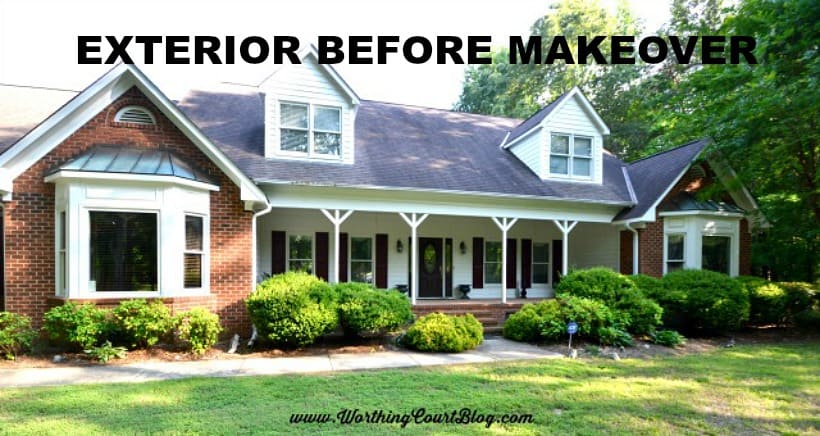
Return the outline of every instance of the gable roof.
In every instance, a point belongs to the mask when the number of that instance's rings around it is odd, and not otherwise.
[[[295,160],[265,159],[264,154],[264,95],[251,88],[194,92],[179,103],[180,108],[257,183],[318,185],[466,193],[544,198],[626,206],[633,205],[621,169],[623,163],[613,156],[604,154],[604,184],[542,180],[509,151],[497,147],[508,130],[519,124],[519,120],[388,103],[363,100],[357,112],[355,126],[356,159],[353,164]]]
[[[318,50],[312,43],[309,47],[299,50],[296,54],[298,58],[302,61],[309,57],[326,75],[330,77],[333,82],[350,100],[351,104],[356,105],[360,104],[361,100],[353,89],[332,66],[326,63],[322,63],[318,62]],[[275,68],[258,86],[263,87],[265,83],[272,79],[281,71],[292,64],[278,64]]]
[[[636,205],[619,213],[613,221],[628,221],[646,219],[653,221],[654,217],[645,217],[646,213],[652,211],[680,178],[684,175],[694,161],[712,140],[705,138],[682,145],[647,157],[630,163],[627,167],[628,173],[637,201]]]
[[[0,154],[0,188],[7,194],[11,189],[11,181],[44,156],[66,138],[126,91],[135,86],[149,98],[159,110],[235,183],[240,187],[241,200],[267,205],[267,198],[263,192],[193,123],[134,65],[118,64],[30,130],[15,140],[13,144]],[[16,101],[5,102],[0,100],[0,105],[7,104],[14,106]]]

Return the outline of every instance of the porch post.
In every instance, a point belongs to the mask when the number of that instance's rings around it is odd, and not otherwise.
[[[562,275],[566,277],[568,270],[568,235],[574,228],[578,223],[578,221],[573,221],[571,222],[567,220],[560,221],[558,220],[552,220],[555,224],[563,234],[562,241],[562,256],[563,260],[562,265]]]
[[[332,283],[339,283],[339,261],[338,263],[340,247],[340,225],[355,211],[349,210],[340,217],[340,212],[337,208],[332,215],[327,209],[321,209],[321,211],[331,222],[334,226],[334,255],[333,260],[335,266]]]
[[[412,213],[409,218],[406,213],[398,213],[401,217],[411,228],[411,247],[408,248],[411,250],[411,287],[410,291],[411,297],[411,305],[416,305],[416,296],[418,292],[418,252],[417,229],[421,224],[430,214],[425,214],[418,218],[416,213]]]
[[[507,231],[517,222],[518,218],[509,219],[505,217],[501,218],[501,222],[497,217],[492,217],[493,221],[502,232],[502,266],[501,289],[501,297],[502,303],[506,303],[507,285],[506,281],[507,275]]]

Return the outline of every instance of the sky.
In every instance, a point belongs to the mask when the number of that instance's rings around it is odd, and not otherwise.
[[[314,42],[318,35],[397,35],[401,37],[420,35],[433,39],[438,35],[491,35],[495,44],[505,44],[510,35],[528,35],[530,25],[547,11],[551,0],[430,0],[396,1],[361,0],[346,1],[320,0],[270,1],[233,0],[218,2],[205,0],[195,1],[147,0],[123,2],[110,0],[42,1],[34,0],[22,1],[0,0],[0,83],[80,90],[109,69],[111,65],[79,65],[77,61],[77,35],[171,35],[258,36],[289,35],[297,36],[303,44]],[[360,65],[340,64],[333,66],[361,98],[449,109],[458,100],[465,65],[427,63],[414,66],[396,55],[385,65]],[[259,65],[239,63],[232,65],[194,65],[136,64],[171,98],[180,98],[186,89],[206,87],[222,81],[257,85],[277,67],[270,61]],[[631,0],[632,8],[644,21],[647,32],[652,33],[668,18],[669,0]],[[616,0],[599,0],[606,6],[614,9]]]

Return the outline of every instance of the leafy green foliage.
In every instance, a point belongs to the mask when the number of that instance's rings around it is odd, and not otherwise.
[[[598,339],[600,329],[608,327],[621,327],[629,322],[622,315],[614,312],[602,302],[587,298],[571,296],[556,297],[558,304],[558,312],[545,315],[541,334],[543,339],[553,341],[567,339],[567,324],[571,321],[575,321],[578,325],[577,337],[591,339]]]
[[[511,315],[505,322],[503,327],[502,334],[505,338],[521,342],[534,342],[541,339],[541,331],[545,318],[549,317],[553,318],[558,317],[560,306],[556,298],[541,301],[536,304],[526,304],[522,306],[520,310]]]
[[[113,346],[110,341],[105,341],[102,345],[93,347],[89,349],[84,350],[84,353],[104,364],[114,358],[119,359],[124,359],[127,355],[126,347],[117,346]]]
[[[90,348],[96,345],[112,331],[112,324],[109,316],[110,312],[90,304],[79,305],[67,301],[64,305],[54,307],[44,314],[44,329],[51,340],[59,345],[67,347],[73,350],[81,350]]]
[[[738,330],[749,317],[749,298],[742,285],[725,274],[704,270],[682,270],[667,274],[663,279],[664,286],[677,298],[683,296],[683,315],[686,320],[686,326],[691,330],[699,330],[710,333]]]
[[[483,328],[479,321],[470,313],[463,316],[451,316],[439,313],[432,313],[419,319],[408,329],[404,338],[404,344],[409,347],[420,351],[441,352],[460,352],[475,348],[483,341]]]
[[[627,332],[621,329],[614,327],[603,327],[598,330],[597,334],[599,338],[599,341],[602,345],[619,346],[625,347],[634,345],[634,341],[631,335]]]
[[[330,332],[338,325],[338,318],[335,295],[330,285],[314,276],[301,272],[287,272],[287,273],[273,276],[258,285],[256,291],[245,300],[251,318],[261,337],[275,345],[288,347],[309,345],[321,336]]]
[[[133,349],[138,348],[147,348],[156,344],[170,333],[173,325],[173,321],[169,309],[159,300],[148,301],[144,299],[132,299],[122,301],[113,309],[112,314],[118,330],[127,346]]]
[[[17,355],[31,348],[32,342],[36,336],[36,332],[31,326],[31,319],[24,315],[8,312],[0,312],[0,352],[7,360],[14,360]]]
[[[377,290],[363,284],[345,283],[334,285],[334,289],[338,294],[339,303],[338,307],[340,322],[346,333],[364,336],[380,335],[400,328],[414,319],[409,299],[397,291],[391,291]]]
[[[686,338],[682,335],[676,331],[672,330],[660,330],[655,332],[651,335],[652,341],[657,344],[669,347],[676,347],[682,345],[686,343]]]
[[[195,354],[201,355],[216,344],[222,329],[218,315],[204,308],[194,308],[190,310],[179,314],[174,317],[174,321],[176,336],[187,348]]]

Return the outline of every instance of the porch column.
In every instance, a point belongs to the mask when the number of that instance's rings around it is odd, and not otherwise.
[[[562,241],[562,255],[563,259],[562,270],[562,276],[566,276],[568,271],[568,235],[574,228],[578,223],[578,221],[573,221],[565,220],[561,221],[557,220],[552,220],[555,224],[563,234]]]
[[[331,222],[334,226],[334,255],[333,260],[335,266],[332,283],[339,283],[339,263],[340,227],[343,222],[355,211],[349,210],[340,216],[340,210],[334,210],[332,215],[327,209],[321,209],[321,211]]]
[[[502,266],[501,289],[501,297],[502,303],[506,303],[507,285],[506,281],[507,275],[507,232],[517,222],[518,218],[511,219],[504,217],[499,220],[497,217],[492,217],[493,221],[502,232]]]
[[[416,213],[412,213],[409,218],[406,213],[398,213],[401,217],[411,228],[411,247],[408,248],[411,250],[411,287],[410,291],[411,297],[411,305],[416,305],[416,296],[418,292],[418,252],[417,229],[421,224],[430,214],[424,214],[418,218]]]

